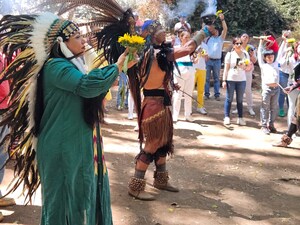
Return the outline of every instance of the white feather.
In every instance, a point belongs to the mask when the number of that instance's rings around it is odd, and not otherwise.
[[[41,14],[36,18],[36,22],[33,25],[33,29],[32,34],[30,39],[31,41],[31,47],[34,49],[36,58],[37,60],[37,64],[42,67],[44,63],[47,58],[46,47],[44,42],[47,34],[49,31],[49,29],[55,20],[60,18],[58,16],[52,13],[48,12]]]
[[[35,100],[37,81],[37,74],[41,69],[48,57],[47,50],[45,44],[45,40],[46,36],[49,31],[49,29],[55,20],[59,18],[58,16],[52,13],[48,12],[41,14],[37,17],[35,22],[33,25],[33,31],[30,33],[31,35],[30,39],[31,41],[30,45],[33,49],[35,53],[35,57],[37,61],[34,72],[36,73],[29,79],[30,86],[28,96],[26,92],[26,96],[28,97],[29,105],[29,125],[28,129],[30,132],[34,125],[34,118]]]

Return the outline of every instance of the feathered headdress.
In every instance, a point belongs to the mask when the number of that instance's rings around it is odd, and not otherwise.
[[[16,157],[17,164],[15,166],[15,177],[7,194],[16,190],[23,181],[23,192],[27,192],[26,197],[30,201],[33,194],[40,184],[35,158],[36,152],[35,147],[36,143],[35,132],[35,102],[37,78],[45,62],[49,57],[52,47],[57,41],[58,35],[64,40],[69,38],[78,28],[75,24],[67,20],[59,19],[59,17],[51,13],[45,13],[38,15],[20,15],[16,16],[8,15],[3,17],[0,21],[0,46],[3,46],[3,52],[8,58],[12,58],[13,54],[18,54],[15,58],[2,72],[0,82],[7,80],[10,82],[10,91],[7,97],[9,100],[9,107],[1,113],[0,127],[9,126],[11,132],[4,139],[1,144],[8,142],[9,158]]]
[[[92,39],[96,37],[96,39],[94,47],[101,51],[99,52],[100,64],[107,60],[110,63],[115,63],[120,55],[124,51],[124,47],[121,46],[118,42],[118,38],[126,33],[135,34],[135,21],[134,16],[131,9],[124,10],[115,0],[84,0],[86,1],[78,0],[45,0],[39,7],[42,8],[50,5],[59,4],[60,8],[57,15],[61,15],[67,12],[73,11],[75,9],[81,6],[86,6],[90,8],[90,13],[92,14],[92,18],[88,22],[84,22],[77,24],[80,26],[85,26],[92,27],[94,30],[86,33],[85,35],[91,37]]]
[[[97,63],[101,64],[105,61],[111,63],[115,63],[125,48],[118,43],[118,38],[126,33],[133,35],[136,29],[134,16],[130,8],[126,10],[121,7],[115,0],[84,0],[86,1],[78,0],[44,0],[44,3],[40,6],[46,6],[61,3],[58,15],[72,10],[80,6],[90,6],[93,17],[89,22],[78,24],[82,26],[99,27],[96,30],[86,34],[88,36],[95,39],[96,44],[93,46],[99,50],[99,59]],[[137,67],[131,67],[127,72],[129,79],[130,91],[132,93],[138,116],[140,113],[141,104],[140,87],[140,80],[137,73]]]
[[[94,15],[91,21],[86,23],[82,23],[81,25],[87,25],[98,26],[100,30],[93,32],[97,40],[96,47],[100,50],[99,59],[100,64],[106,60],[110,63],[115,63],[120,55],[125,49],[118,42],[118,38],[126,33],[135,34],[135,23],[134,16],[131,9],[124,10],[115,0],[84,0],[86,1],[78,0],[45,0],[42,6],[52,5],[54,4],[61,3],[61,7],[59,13],[60,14],[70,11],[80,6],[89,6]],[[141,81],[138,72],[139,69],[136,66],[128,69],[127,73],[129,80],[130,90],[132,94],[138,116],[140,116],[141,108],[141,94],[140,96]],[[149,73],[152,62],[146,64],[146,70],[142,73]],[[153,48],[152,53],[151,55],[153,61]],[[142,140],[141,135],[139,134],[140,138],[138,139]],[[148,27],[154,27],[155,25]]]

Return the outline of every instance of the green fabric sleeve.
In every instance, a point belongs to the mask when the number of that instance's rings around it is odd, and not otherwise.
[[[74,64],[65,59],[59,58],[55,58],[50,60],[45,64],[44,75],[49,82],[54,86],[61,89],[72,92],[77,95],[87,98],[92,98],[100,95],[107,92],[118,76],[119,72],[118,67],[114,64],[104,67],[100,69],[94,69],[87,74],[84,74],[77,69]]]

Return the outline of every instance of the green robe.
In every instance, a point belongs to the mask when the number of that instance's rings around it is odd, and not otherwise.
[[[44,111],[41,122],[41,131],[38,137],[37,148],[37,162],[41,180],[42,196],[42,214],[41,225],[112,225],[112,219],[108,175],[105,165],[99,126],[96,126],[94,130],[89,127],[84,120],[83,113],[83,98],[91,98],[107,92],[119,74],[118,68],[115,64],[99,69],[95,69],[86,75],[82,74],[72,63],[65,59],[59,58],[55,58],[49,60],[44,67],[43,73]]]

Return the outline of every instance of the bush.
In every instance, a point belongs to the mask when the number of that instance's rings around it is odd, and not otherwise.
[[[258,0],[228,0],[222,1],[218,0],[218,10],[221,9],[225,12],[228,11],[225,15],[226,22],[228,26],[228,35],[233,36],[239,35],[246,31],[250,35],[261,35],[266,29],[270,29],[280,37],[282,30],[288,29],[295,30],[299,29],[299,23],[297,15],[299,15],[300,9],[300,0],[268,0],[264,1]],[[200,3],[192,17],[188,18],[193,28],[199,29],[201,24],[200,15],[204,10],[204,5]],[[221,27],[220,21],[216,21],[216,26]]]

